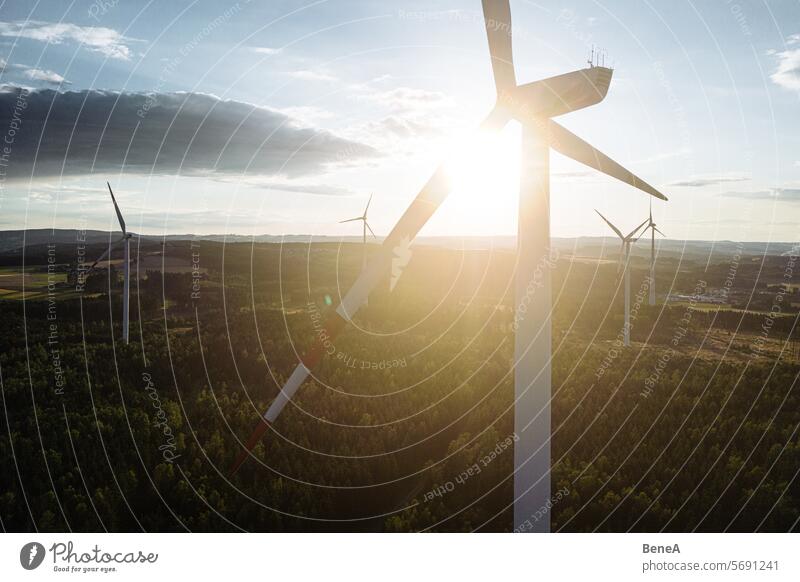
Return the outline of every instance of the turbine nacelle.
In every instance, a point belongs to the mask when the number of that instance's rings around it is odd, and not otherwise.
[[[544,118],[551,118],[596,104],[603,100],[607,94],[613,73],[613,69],[602,67],[592,67],[509,88],[498,89],[497,108],[506,113],[509,118],[513,118],[524,124]]]

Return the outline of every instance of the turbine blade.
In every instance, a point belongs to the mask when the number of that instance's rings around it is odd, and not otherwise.
[[[366,227],[373,236],[373,237],[377,238],[377,237],[374,232],[366,221],[365,222]]]
[[[366,219],[367,218],[367,214],[373,195],[374,194],[370,194],[370,196],[364,211],[363,217]]]
[[[280,414],[285,406],[291,399],[311,372],[302,361],[295,369],[273,402],[260,420],[245,444],[245,448],[236,458],[230,469],[230,475],[235,474],[254,448],[269,426]],[[319,341],[305,357],[311,363],[317,364],[324,352],[320,347]],[[328,333],[333,332],[329,328]]]
[[[114,245],[110,245],[94,262],[90,267],[89,270],[90,271],[94,269],[98,263],[105,259],[110,253]]]
[[[612,229],[621,239],[625,239],[623,235],[619,229],[615,226],[598,211],[595,208],[595,211]]]
[[[577,161],[637,188],[655,197],[666,201],[667,197],[631,172],[595,148],[554,121],[548,120],[549,138],[551,147],[560,153]]]
[[[341,224],[350,222],[363,220],[363,217],[358,217],[354,218],[345,220],[338,222]]]
[[[509,0],[482,0],[484,19],[496,89],[498,96],[517,87],[513,62],[511,14]]]
[[[624,238],[629,239],[633,236],[641,229],[648,224],[648,221],[645,221],[638,226]]]
[[[667,236],[655,226],[653,228],[655,232],[657,232],[661,235],[665,237]]]
[[[123,234],[126,234],[126,225],[116,201],[112,190],[109,181],[107,184],[114,206]]]
[[[235,473],[247,458],[267,429],[277,418],[287,403],[327,352],[327,341],[334,339],[368,298],[371,292],[390,272],[397,277],[410,258],[408,246],[446,198],[452,189],[444,162],[436,170],[412,202],[353,285],[343,298],[341,303],[325,322],[323,328],[327,333],[318,335],[314,343],[304,356],[273,402],[258,423],[231,467],[231,474]],[[495,109],[481,124],[479,131],[501,127],[508,121],[508,115]]]
[[[108,247],[94,262],[88,270],[87,272],[93,270],[99,262],[106,258],[117,245],[125,240],[125,237],[124,237],[108,245]]]

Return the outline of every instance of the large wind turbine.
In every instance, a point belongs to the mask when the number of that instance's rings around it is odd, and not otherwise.
[[[652,201],[650,204],[648,223],[642,234],[644,234],[649,228],[651,231],[651,249],[650,272],[649,301],[649,306],[654,306],[656,303],[655,280],[655,233],[657,232],[663,236],[667,236],[658,229],[652,217]]]
[[[339,224],[357,221],[362,221],[363,225],[362,254],[362,271],[366,269],[367,257],[366,251],[367,247],[367,229],[375,237],[377,238],[368,223],[367,216],[368,210],[372,199],[372,195],[370,195],[369,199],[362,215],[357,217],[341,221]]]
[[[630,246],[637,241],[639,237],[633,238],[649,221],[645,221],[627,235],[623,235],[621,231],[598,211],[594,211],[604,220],[621,240],[621,246],[620,263],[623,269],[624,283],[624,318],[623,335],[624,347],[630,347],[630,271],[629,267],[630,255]]]
[[[519,439],[515,446],[514,501],[514,524],[517,531],[549,531],[549,519],[534,519],[550,501],[550,486],[551,298],[549,269],[541,267],[549,262],[549,151],[551,147],[564,155],[631,185],[653,196],[666,200],[663,194],[550,118],[600,102],[606,95],[613,71],[607,67],[594,66],[532,83],[517,85],[512,57],[511,19],[509,0],[483,0],[483,9],[497,94],[496,105],[479,127],[483,130],[500,130],[513,118],[523,125],[522,164],[520,185],[516,305],[527,304],[527,314],[517,314],[522,321],[515,338],[515,432]],[[373,289],[391,273],[393,278],[408,260],[410,243],[447,196],[451,187],[443,163],[424,186],[325,325],[325,341],[336,336],[364,303]],[[319,335],[261,419],[232,466],[231,472],[235,472],[325,354],[325,344]],[[536,278],[541,284],[530,298],[529,283]]]
[[[129,305],[130,283],[130,240],[132,236],[126,229],[126,225],[116,201],[113,192],[109,183],[107,182],[108,187],[111,197],[122,232],[122,237],[109,245],[108,249],[99,257],[98,257],[84,275],[84,278],[94,269],[97,264],[110,254],[114,247],[120,243],[124,243],[124,261],[123,312],[122,320],[123,326],[123,339],[126,344],[129,343]]]

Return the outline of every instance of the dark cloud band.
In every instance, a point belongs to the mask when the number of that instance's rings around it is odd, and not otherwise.
[[[372,147],[313,128],[301,127],[285,114],[249,104],[196,93],[125,93],[89,90],[70,92],[39,90],[24,92],[17,88],[0,90],[0,131],[4,131],[11,125],[20,97],[25,101],[25,106],[13,140],[11,162],[6,171],[8,178],[46,177],[63,174],[69,175],[118,173],[122,170],[132,173],[203,175],[281,175],[291,178],[320,174],[332,166],[350,164],[379,155]]]

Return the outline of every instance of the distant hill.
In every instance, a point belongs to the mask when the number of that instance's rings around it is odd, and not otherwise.
[[[660,257],[709,262],[729,260],[737,255],[746,256],[766,256],[786,255],[797,250],[797,244],[782,242],[754,242],[712,241],[658,239],[655,244]],[[41,250],[46,244],[75,245],[82,243],[90,246],[107,244],[122,237],[119,231],[63,229],[0,230],[0,256],[7,258],[21,256],[23,248]],[[141,243],[160,244],[164,242],[194,241],[209,241],[232,244],[326,243],[359,243],[362,239],[356,236],[342,237],[304,235],[263,235],[213,234],[207,235],[171,234],[166,236],[148,235],[141,236]],[[563,255],[575,255],[588,258],[617,257],[620,249],[618,239],[609,237],[578,237],[574,238],[553,238],[553,246]],[[414,243],[419,245],[445,247],[453,249],[482,250],[493,248],[500,250],[514,249],[516,236],[487,236],[482,237],[420,237]],[[633,249],[634,256],[641,257],[649,256],[650,249],[649,240],[642,239]]]

